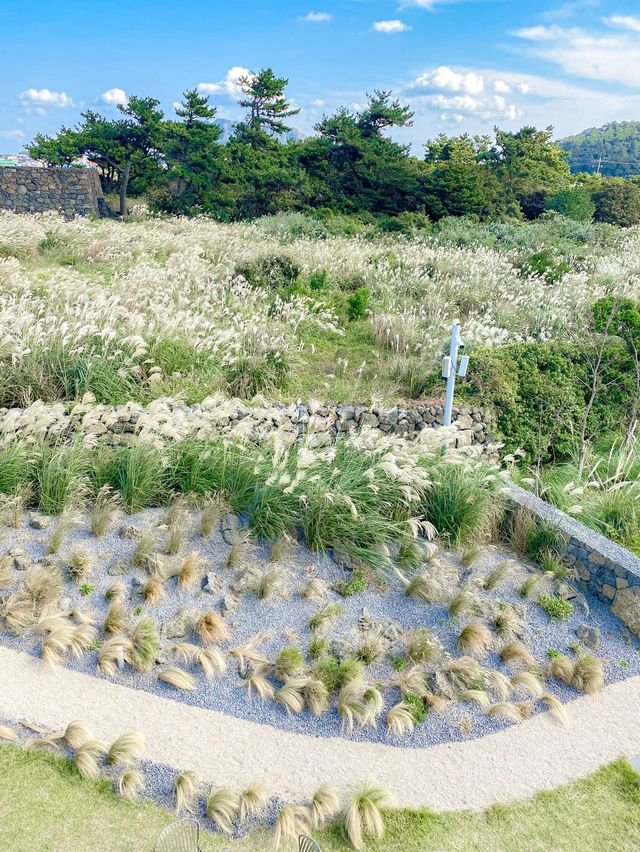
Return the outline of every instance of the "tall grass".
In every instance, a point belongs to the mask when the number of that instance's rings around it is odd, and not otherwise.
[[[43,446],[37,465],[36,478],[40,509],[47,514],[60,514],[70,500],[78,503],[87,490],[89,467],[89,451],[77,441],[67,445],[61,444],[51,447]]]

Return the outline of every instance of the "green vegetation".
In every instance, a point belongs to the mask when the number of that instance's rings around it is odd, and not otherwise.
[[[368,850],[423,852],[424,848],[479,850],[489,848],[502,851],[529,852],[533,836],[538,848],[581,852],[586,849],[628,850],[640,845],[640,793],[635,772],[622,759],[590,776],[554,791],[505,806],[496,806],[480,814],[465,812],[438,814],[428,811],[382,810],[385,826],[385,840],[367,842]],[[25,751],[6,744],[0,747],[0,770],[5,783],[0,788],[0,846],[32,852],[52,848],[52,837],[59,847],[84,852],[107,846],[113,852],[127,852],[132,848],[148,848],[163,828],[176,818],[151,803],[134,804],[117,796],[108,781],[85,782],[67,760],[42,751]],[[203,852],[213,852],[227,848],[242,850],[266,850],[272,848],[273,838],[260,832],[234,842],[220,835],[201,834]],[[326,852],[343,852],[348,848],[338,826],[315,835]]]
[[[569,619],[573,611],[573,605],[568,601],[561,599],[555,595],[541,594],[538,597],[538,602],[541,607],[553,621]]]
[[[292,140],[287,120],[299,112],[285,97],[288,81],[267,68],[239,79],[239,105],[247,111],[245,121],[236,125],[227,144],[220,144],[221,128],[215,123],[216,109],[196,90],[185,90],[182,102],[174,108],[178,119],[166,119],[156,98],[131,96],[126,104],[117,106],[122,115],[112,121],[89,109],[76,131],[65,127],[54,137],[37,134],[29,148],[30,155],[55,165],[69,165],[83,153],[98,164],[105,193],[118,192],[120,215],[128,215],[127,194],[145,195],[158,211],[183,214],[207,213],[225,221],[289,211],[317,212],[320,217],[357,214],[361,224],[377,220],[381,231],[410,233],[449,216],[473,216],[482,219],[535,218],[549,208],[584,223],[592,218],[625,226],[640,221],[640,187],[630,181],[584,173],[577,188],[563,148],[552,140],[552,127],[541,131],[527,125],[515,133],[496,129],[495,136],[440,136],[426,142],[424,159],[411,155],[408,147],[394,142],[385,131],[411,125],[414,113],[388,92],[375,90],[364,107],[355,112],[343,107],[319,120],[313,136]],[[59,262],[74,266],[79,259],[55,242],[42,248],[58,254]],[[352,318],[362,315],[364,296],[350,298]],[[585,173],[593,167],[589,151],[579,155]],[[565,139],[570,149],[579,142]]]
[[[599,171],[603,176],[626,177],[640,174],[640,121],[613,121],[599,128],[589,128],[575,135],[562,139],[559,144],[567,153],[571,171],[575,173]]]

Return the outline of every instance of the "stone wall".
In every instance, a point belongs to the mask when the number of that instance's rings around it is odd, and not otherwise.
[[[578,521],[543,501],[533,494],[513,484],[511,488],[510,499],[512,506],[526,509],[538,518],[555,526],[564,538],[566,545],[565,559],[575,569],[580,586],[602,601],[633,632],[640,635],[640,558],[623,547],[587,527]]]
[[[10,210],[16,213],[39,213],[49,211],[59,211],[66,219],[93,214],[97,216],[109,216],[110,212],[103,195],[98,174],[95,169],[83,168],[62,168],[0,167],[0,208]]]
[[[217,395],[190,406],[176,400],[165,398],[157,400],[146,406],[136,403],[117,406],[96,404],[90,400],[72,405],[35,403],[27,409],[0,409],[0,443],[20,438],[30,440],[65,439],[78,435],[86,435],[113,445],[130,443],[138,437],[174,440],[186,437],[236,433],[259,441],[275,431],[290,435],[292,441],[308,433],[317,446],[332,443],[340,433],[348,433],[367,427],[408,438],[416,437],[422,430],[442,427],[442,405],[385,408],[348,405],[324,404],[318,401],[286,405],[277,403],[253,406]],[[478,408],[455,408],[454,412],[455,442],[457,447],[479,446],[488,449],[491,445],[490,425]]]

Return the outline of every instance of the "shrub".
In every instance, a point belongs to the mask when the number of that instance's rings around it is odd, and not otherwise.
[[[562,599],[554,595],[540,594],[538,598],[538,603],[551,619],[553,621],[569,619],[573,612],[573,605],[568,601]]]
[[[566,261],[557,261],[552,253],[548,249],[544,249],[531,255],[521,267],[522,274],[526,276],[532,275],[536,275],[544,279],[546,283],[551,284],[557,283],[563,275],[572,270],[570,266]]]
[[[290,257],[286,255],[266,255],[256,260],[237,265],[235,271],[235,275],[244,277],[251,286],[268,288],[278,290],[291,286],[298,280],[301,271],[299,265]]]
[[[594,215],[596,208],[589,191],[582,187],[574,187],[574,188],[562,190],[549,197],[546,202],[546,209],[557,212],[574,220],[581,222],[586,222],[591,221]]]
[[[370,293],[367,287],[360,287],[352,294],[347,299],[347,317],[351,321],[363,318],[366,314],[366,310],[370,299]]]

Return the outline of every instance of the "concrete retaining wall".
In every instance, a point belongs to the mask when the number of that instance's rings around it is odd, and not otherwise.
[[[602,602],[635,633],[640,635],[640,558],[622,546],[601,535],[525,490],[514,484],[511,488],[510,502],[513,507],[527,509],[537,518],[553,525],[563,537],[566,545],[565,559],[575,569],[580,586],[596,597]]]

